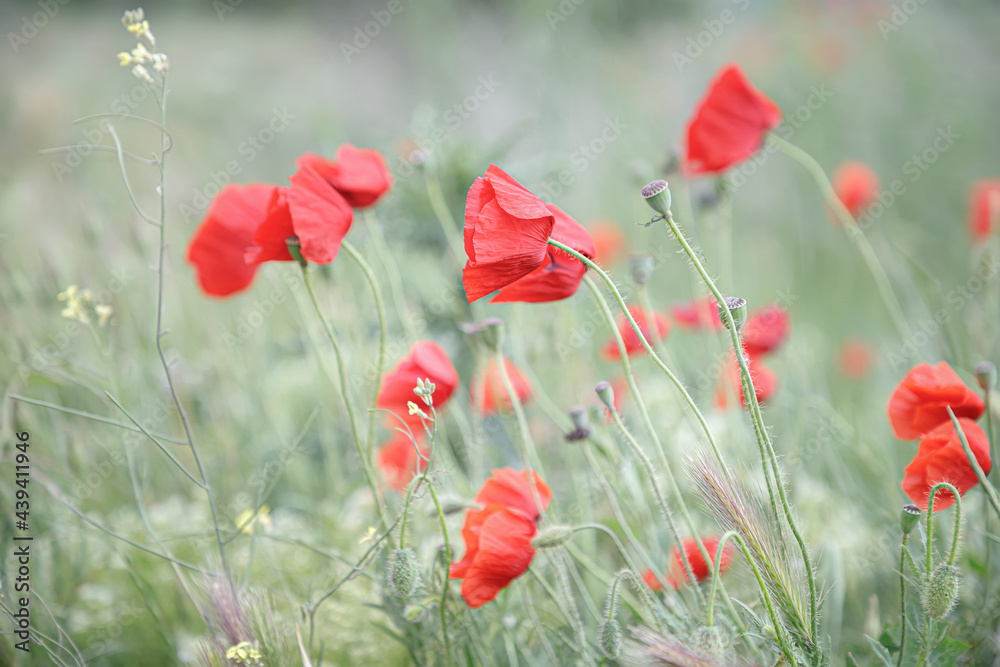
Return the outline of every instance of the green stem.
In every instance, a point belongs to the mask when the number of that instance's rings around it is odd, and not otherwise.
[[[952,494],[955,500],[956,516],[954,534],[948,563],[952,564],[956,555],[961,521],[961,496],[952,484],[945,482],[939,482],[931,488],[928,498],[927,513],[926,564],[925,575],[929,577],[933,569],[932,555],[933,539],[933,508],[935,496],[939,488],[947,488]]]
[[[772,133],[770,139],[774,141],[781,151],[804,167],[811,174],[826,202],[846,231],[850,240],[858,249],[872,274],[888,313],[901,338],[908,339],[911,334],[899,303],[883,268],[874,250],[852,216],[838,196],[820,164],[807,152]]]
[[[448,633],[447,612],[447,600],[449,589],[450,566],[452,558],[452,553],[444,515],[433,484],[428,481],[428,488],[436,509],[437,514],[445,545],[445,552],[448,569],[445,573],[440,602],[440,614],[441,626],[446,655],[450,657],[451,646]]]
[[[413,322],[407,311],[398,263],[392,256],[390,252],[381,228],[377,221],[373,210],[369,208],[364,210],[363,217],[366,228],[372,240],[372,244],[388,279],[394,307],[401,325],[408,338],[415,340],[417,335]]]
[[[993,486],[988,479],[971,448],[958,420],[950,406],[946,406],[950,418],[953,424],[969,463],[976,475],[978,480],[983,487],[985,493],[998,517],[1000,517],[1000,499],[997,498],[997,494]]]
[[[301,265],[303,281],[317,316],[321,322],[333,349],[337,363],[340,391],[349,422],[353,440],[368,484],[370,488],[380,521],[383,526],[387,525],[381,500],[382,496],[372,469],[372,463],[361,438],[352,401],[348,384],[347,373],[340,344],[330,324],[321,309],[311,280],[307,265]]]
[[[800,532],[790,506],[777,461],[777,457],[763,421],[762,415],[739,337],[739,332],[728,308],[722,307],[720,311],[731,338],[734,354],[740,367],[745,401],[748,407],[757,437],[765,473],[769,459],[772,472],[774,485],[777,489],[786,520],[798,545],[806,572],[810,595],[811,641],[817,641],[819,636],[818,613],[818,596],[815,577],[808,548]],[[717,301],[721,306],[726,303],[723,295],[700,261],[697,254],[689,244],[675,221],[668,213],[664,219],[698,273]],[[772,507],[776,507],[772,494]]]
[[[439,182],[431,169],[424,169],[426,190],[433,210],[441,225],[448,243],[456,259],[461,261],[464,257],[464,245],[459,228],[447,205]]]
[[[897,663],[897,667],[901,667],[904,654],[905,654],[906,630],[907,619],[906,614],[905,581],[905,577],[904,573],[905,563],[904,555],[907,549],[909,534],[904,534],[902,538],[899,563],[900,577],[900,593],[901,597],[900,608],[901,632],[900,641],[900,651]]]
[[[377,316],[379,324],[379,344],[375,367],[375,377],[368,422],[367,445],[366,455],[370,461],[374,449],[375,427],[377,408],[377,402],[384,364],[387,333],[385,308],[382,294],[375,275],[367,261],[360,254],[348,241],[344,240],[341,245],[358,265],[361,269],[371,290],[376,307]]]

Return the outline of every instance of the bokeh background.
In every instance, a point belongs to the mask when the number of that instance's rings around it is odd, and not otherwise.
[[[467,393],[475,355],[455,324],[472,318],[460,285],[461,260],[451,254],[414,157],[437,175],[450,213],[459,221],[470,182],[493,161],[585,224],[611,219],[627,239],[627,252],[608,268],[628,286],[627,253],[650,252],[658,259],[650,294],[659,309],[690,299],[699,287],[664,229],[641,226],[651,214],[637,194],[644,182],[666,175],[689,115],[715,70],[733,60],[785,111],[794,141],[830,171],[845,159],[872,165],[885,187],[900,179],[905,187],[867,231],[920,338],[908,346],[895,335],[866,269],[803,169],[778,153],[744,172],[724,210],[699,204],[717,190],[715,180],[676,181],[675,210],[724,287],[756,306],[778,301],[792,312],[793,337],[772,364],[781,384],[766,413],[826,588],[825,626],[841,660],[850,649],[863,665],[870,656],[862,633],[878,635],[896,603],[899,483],[913,446],[893,439],[883,408],[891,389],[913,363],[946,359],[961,371],[996,355],[997,279],[971,289],[968,281],[984,258],[966,233],[967,192],[975,180],[1000,174],[997,111],[1000,105],[1000,5],[994,2],[764,1],[663,2],[402,0],[395,15],[382,3],[289,3],[220,0],[145,5],[159,48],[170,57],[167,201],[169,242],[166,345],[228,521],[252,503],[261,471],[280,470],[268,499],[275,521],[270,539],[231,545],[249,581],[270,595],[277,626],[294,631],[301,603],[349,570],[371,517],[347,430],[324,345],[292,266],[265,266],[251,292],[222,302],[203,297],[182,254],[212,195],[226,182],[285,182],[301,152],[332,153],[343,141],[384,151],[397,178],[394,190],[377,209],[377,222],[396,266],[380,264],[368,225],[357,222],[349,237],[388,281],[396,270],[405,312],[454,356]],[[118,20],[127,7],[117,3],[4,2],[0,115],[0,378],[4,460],[10,462],[14,428],[32,433],[34,585],[50,610],[34,607],[36,622],[54,636],[57,621],[94,664],[195,664],[206,630],[167,564],[87,525],[66,503],[124,537],[151,544],[135,499],[139,495],[156,532],[177,557],[211,567],[212,549],[195,539],[209,524],[204,496],[132,433],[12,398],[16,395],[122,420],[103,392],[114,391],[142,422],[178,434],[154,350],[156,231],[135,215],[113,154],[86,150],[91,143],[114,145],[92,113],[157,114],[152,98],[114,55],[135,45]],[[553,471],[551,482],[569,519],[582,483],[552,414],[592,401],[592,386],[616,371],[597,356],[607,334],[586,294],[552,306],[489,306],[508,325],[508,354],[527,369],[543,397],[528,415]],[[386,619],[367,603],[378,583],[364,577],[325,605],[317,620],[330,664],[407,663],[407,651],[375,627]],[[355,266],[340,260],[323,272],[326,306],[351,351],[347,362],[360,397],[377,336],[369,294]],[[700,403],[711,409],[724,341],[675,331],[667,349]],[[674,396],[651,367],[639,364],[671,457],[679,468],[697,449]],[[72,283],[103,295],[115,310],[111,327],[69,336],[56,295]],[[759,467],[739,412],[714,411],[712,419],[725,449],[750,469]],[[846,377],[839,362],[844,341],[860,341],[872,351],[875,364],[861,380]],[[483,439],[485,465],[517,464],[516,449],[502,427]],[[128,150],[144,156],[158,147],[156,132],[141,124],[115,121]],[[4,586],[9,580],[11,475],[5,464],[1,487]],[[130,182],[144,208],[156,204],[154,170],[129,165]],[[411,343],[398,311],[390,309],[390,363]],[[456,494],[471,494],[483,479],[463,467],[450,481]],[[2,638],[0,664],[48,664],[40,651],[27,662]],[[949,316],[945,327],[920,327],[942,308]],[[984,640],[976,655],[988,665],[996,648]],[[447,437],[458,452],[462,434],[449,424]],[[955,622],[974,628],[977,615],[967,611]]]

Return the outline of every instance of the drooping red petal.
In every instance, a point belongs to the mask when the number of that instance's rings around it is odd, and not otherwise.
[[[342,195],[334,189],[315,171],[307,166],[300,169],[289,178],[290,186],[287,196],[294,231],[300,242],[302,257],[307,261],[319,264],[325,264],[333,261],[338,253],[342,240],[349,230],[353,221],[353,211]]]
[[[535,552],[530,543],[536,532],[534,523],[520,515],[498,506],[489,506],[478,537],[478,548],[470,566],[464,570],[461,592],[463,598],[471,608],[478,608],[491,601],[515,579],[527,571]]]
[[[310,166],[341,194],[351,207],[360,208],[371,206],[392,187],[392,176],[381,153],[377,150],[358,148],[350,144],[343,144],[338,148],[332,161],[319,155],[308,153],[301,156],[296,163],[300,166]]]
[[[956,416],[978,419],[985,411],[985,404],[978,394],[968,387],[947,363],[943,361],[934,366],[924,362],[911,369],[895,389],[888,402],[887,409],[889,420],[897,437],[906,440],[915,439],[943,424],[951,422],[946,409],[951,407]]]
[[[780,124],[782,115],[779,107],[752,85],[738,65],[729,63],[716,75],[687,126],[685,171],[691,175],[721,172],[746,159],[759,149],[768,131]]]
[[[538,519],[539,513],[531,487],[532,482],[538,495],[541,512],[546,509],[552,497],[551,488],[533,471],[515,471],[511,467],[492,470],[492,477],[485,481],[475,499],[480,505],[499,504],[534,521]]]
[[[287,240],[295,234],[288,202],[288,196],[289,188],[275,185],[268,207],[266,216],[253,235],[253,247],[247,250],[246,261],[255,264],[259,264],[266,261],[294,261],[288,249]]]
[[[906,469],[901,487],[909,498],[923,510],[927,509],[930,490],[938,482],[950,482],[962,496],[978,483],[978,477],[969,462],[953,424],[949,420],[925,435],[918,445],[918,452]],[[992,465],[988,439],[984,431],[972,419],[960,418],[959,424],[977,461],[985,474],[989,473]],[[948,489],[941,489],[935,494],[934,511],[940,511],[952,506],[956,500]]]
[[[245,262],[245,253],[253,244],[254,231],[265,220],[276,186],[265,184],[256,183],[244,185],[231,184],[224,187],[213,200],[203,221],[189,243],[186,258],[187,262],[195,267],[199,285],[206,294],[216,297],[225,297],[244,290],[251,284],[256,272],[256,266]]]

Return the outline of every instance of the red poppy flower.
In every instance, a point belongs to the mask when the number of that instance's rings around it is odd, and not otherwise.
[[[908,497],[926,512],[931,487],[940,482],[950,482],[963,495],[979,482],[976,474],[969,462],[953,424],[949,420],[925,435],[919,444],[917,454],[905,470],[902,488]],[[991,463],[988,438],[982,429],[971,419],[959,418],[959,424],[977,461],[985,474],[990,473]],[[953,505],[955,500],[950,491],[943,488],[935,492],[934,511],[941,511]]]
[[[743,347],[746,353],[752,356],[756,356],[774,351],[783,343],[789,334],[790,320],[787,310],[778,305],[774,304],[757,310],[750,316],[741,331],[741,338]]]
[[[688,539],[683,541],[684,554],[688,560],[693,575],[699,584],[710,577],[713,568],[702,556],[695,539]],[[681,584],[689,581],[683,562],[680,549],[675,544],[671,551],[671,564],[666,579],[669,586],[676,590]],[[702,537],[702,541],[713,565],[719,543],[719,539]],[[652,571],[646,570],[643,574],[644,581],[651,590],[658,591],[662,589],[661,583]],[[720,574],[728,569],[732,556],[732,547],[728,543],[723,552],[720,568]]]
[[[550,487],[533,471],[517,471],[511,468],[492,469],[492,476],[485,481],[475,499],[476,503],[482,505],[499,504],[534,521],[538,519],[540,512],[535,500],[531,485],[533,484],[543,511],[551,500],[552,495]]]
[[[253,245],[254,231],[267,216],[270,202],[276,186],[256,183],[245,185],[230,184],[224,187],[211,202],[206,216],[190,241],[186,258],[188,263],[194,266],[201,289],[208,295],[219,297],[228,296],[246,289],[252,282],[258,266],[246,263],[244,256],[248,248]]]
[[[975,183],[969,194],[969,229],[974,241],[985,242],[1000,224],[1000,179],[987,179]]]
[[[616,263],[624,254],[627,248],[627,240],[621,228],[612,219],[600,218],[588,223],[587,228],[594,242],[595,252],[594,259],[600,264],[606,266]]]
[[[644,354],[645,350],[639,338],[623,313],[618,320],[618,328],[623,340],[626,352],[630,357],[639,354]],[[641,307],[629,305],[628,309],[646,340],[652,345],[653,343],[650,337],[650,330],[645,311]],[[666,315],[653,311],[654,319],[658,336],[661,340],[668,335],[670,327],[669,320]],[[607,360],[620,359],[620,353],[613,335],[603,348],[602,355]]]
[[[428,451],[421,445],[419,454],[413,442],[408,435],[396,430],[390,440],[382,445],[377,453],[377,463],[382,474],[389,486],[398,491],[406,489],[414,475],[421,472],[426,462],[421,459],[421,455],[426,458]]]
[[[691,175],[721,172],[746,159],[759,149],[768,131],[778,126],[782,117],[781,109],[752,85],[738,65],[731,63],[722,69],[711,82],[707,93],[700,102],[687,126],[685,171]]]
[[[876,198],[879,192],[880,184],[878,177],[869,166],[861,162],[850,161],[841,164],[834,172],[832,178],[832,185],[838,197],[850,213],[852,217],[857,218]]]
[[[490,358],[485,373],[474,379],[470,393],[473,401],[480,395],[479,411],[483,416],[497,413],[500,409],[511,410],[512,406],[495,359]],[[522,403],[526,401],[531,397],[532,391],[531,383],[510,360],[505,358],[504,365],[516,394]]]
[[[530,473],[543,511],[552,498],[550,488],[534,473],[504,468],[493,471],[493,476],[485,482],[476,498],[477,503],[484,505],[483,509],[467,511],[462,531],[466,549],[462,559],[450,566],[450,578],[462,579],[461,594],[471,608],[477,608],[491,601],[516,578],[525,572],[532,561],[535,551],[530,542],[537,532],[536,521],[539,514],[529,480]]]
[[[777,377],[759,358],[752,355],[745,355],[758,404],[762,404],[771,398],[777,388]],[[732,357],[726,369],[724,381],[717,389],[715,402],[717,407],[724,410],[728,405],[728,398],[731,392],[739,396],[742,408],[747,408],[742,386],[742,377],[740,369],[735,357]]]
[[[254,247],[246,254],[247,261],[257,264],[267,261],[294,261],[287,247],[288,238],[295,235],[299,240],[301,256],[307,261],[319,264],[325,264],[334,261],[342,241],[353,223],[353,210],[341,194],[327,183],[319,173],[307,164],[303,164],[290,178],[290,187],[277,187],[273,195],[267,216],[253,236]]]
[[[683,329],[694,331],[705,329],[716,332],[722,331],[723,325],[718,309],[718,303],[711,296],[693,300],[689,303],[674,305],[671,309],[671,314],[678,325]]]
[[[468,301],[473,302],[522,278],[544,264],[548,257],[548,239],[555,223],[554,215],[541,200],[496,165],[491,164],[483,176],[475,180],[468,193],[465,212],[464,241],[468,260],[463,272],[463,283]]]
[[[573,295],[577,290],[587,269],[586,265],[567,253],[551,245],[547,245],[547,259],[534,271],[505,287],[492,299],[490,303],[521,302],[537,303],[560,300]],[[590,259],[595,257],[595,244],[588,231],[581,225],[554,204],[545,204],[555,219],[551,234],[551,238],[568,246]]]
[[[871,345],[863,341],[857,340],[846,340],[840,348],[840,368],[845,376],[852,379],[861,379],[868,373],[874,362],[874,351]]]
[[[899,384],[889,399],[887,409],[890,422],[897,437],[904,440],[911,440],[919,437],[942,424],[951,422],[946,408],[950,406],[956,416],[977,420],[985,411],[985,404],[978,394],[968,387],[947,363],[943,361],[934,366],[924,362],[911,369]]]
[[[392,176],[381,153],[373,149],[362,149],[349,144],[343,144],[337,149],[333,161],[319,155],[308,153],[301,156],[296,162],[299,167],[309,166],[338,191],[352,208],[364,208],[372,205],[392,187]]]
[[[421,399],[413,393],[419,379],[430,379],[435,385],[435,390],[432,396],[435,410],[440,411],[445,405],[459,383],[459,378],[455,368],[443,347],[436,342],[423,340],[413,344],[408,353],[394,368],[383,376],[376,403],[378,408],[387,410],[407,423],[416,435],[423,432],[419,416],[409,414],[408,404],[411,400],[423,409],[426,407]],[[398,426],[397,420],[392,420],[391,425]]]

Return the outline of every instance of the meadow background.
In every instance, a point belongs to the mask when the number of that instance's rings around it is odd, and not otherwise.
[[[459,225],[468,186],[493,161],[585,224],[603,217],[617,222],[632,251],[654,254],[651,302],[663,311],[702,292],[671,237],[660,227],[643,228],[651,213],[637,193],[644,183],[663,176],[692,108],[719,66],[735,60],[793,123],[791,140],[814,155],[829,172],[844,159],[868,162],[886,187],[898,179],[905,187],[867,232],[908,312],[914,339],[901,342],[884,312],[866,267],[829,215],[807,173],[780,154],[771,155],[731,193],[731,217],[697,204],[716,182],[673,180],[676,216],[697,243],[723,289],[757,306],[779,301],[791,311],[792,338],[772,362],[780,388],[764,409],[828,598],[823,622],[841,665],[848,650],[864,665],[872,658],[862,633],[878,635],[898,605],[899,482],[914,445],[893,438],[884,404],[898,380],[917,362],[947,360],[965,375],[981,359],[997,359],[998,279],[969,283],[984,258],[966,233],[966,196],[974,180],[999,175],[1000,5],[994,2],[896,2],[661,2],[408,0],[363,48],[354,38],[387,3],[239,3],[223,1],[146,4],[159,48],[169,56],[168,253],[165,344],[227,526],[268,486],[273,525],[267,535],[242,536],[228,547],[237,576],[267,594],[275,626],[293,649],[300,606],[349,572],[373,516],[333,378],[334,366],[293,266],[267,264],[250,292],[222,302],[204,297],[182,255],[215,189],[226,181],[285,183],[300,152],[331,154],[343,142],[380,149],[396,175],[395,187],[374,212],[395,266],[381,264],[369,227],[359,215],[349,237],[374,266],[386,291],[395,279],[404,315],[390,303],[389,365],[405,354],[414,332],[445,344],[463,380],[449,409],[466,412],[475,352],[456,324],[474,319],[459,282],[463,258],[452,255],[419,171],[404,162],[420,144]],[[86,524],[70,507],[136,543],[154,544],[136,503],[139,496],[150,527],[178,559],[214,567],[206,498],[136,433],[11,398],[15,395],[125,421],[103,392],[112,390],[139,421],[160,433],[180,433],[154,349],[156,231],[135,216],[113,154],[83,153],[88,141],[113,145],[89,114],[124,111],[155,117],[156,105],[114,55],[135,45],[118,21],[127,6],[71,0],[22,43],[4,38],[0,103],[0,376],[3,459],[0,581],[9,582],[14,431],[31,432],[33,585],[49,611],[33,606],[34,622],[52,637],[60,626],[94,665],[196,664],[206,630],[169,564]],[[599,493],[577,448],[562,439],[570,407],[594,403],[594,383],[618,375],[598,354],[609,334],[584,290],[564,303],[484,306],[507,323],[506,353],[530,374],[538,394],[527,410],[562,518],[569,523],[603,517]],[[378,626],[392,625],[377,603],[380,580],[374,571],[351,581],[322,606],[315,620],[326,664],[407,664],[411,655]],[[744,413],[712,408],[726,340],[674,330],[666,347],[732,460],[760,469]],[[341,259],[320,272],[324,305],[349,351],[347,365],[359,404],[368,394],[377,334],[369,293],[356,266]],[[470,498],[490,466],[519,465],[510,419],[500,415],[467,440],[458,420],[444,420],[450,493]],[[697,450],[675,395],[647,360],[634,363],[671,461],[679,471]],[[107,292],[115,314],[111,327],[69,335],[56,296],[71,284]],[[980,639],[969,664],[995,664],[994,629],[975,625],[996,618],[1000,600],[967,586],[955,623]],[[872,370],[861,380],[844,377],[838,354],[845,340],[863,340],[876,354]],[[0,8],[5,33],[22,34],[42,5],[17,1]],[[145,155],[157,147],[155,131],[121,123],[128,150]],[[154,171],[128,167],[141,205],[156,202]],[[438,547],[433,518],[420,514],[414,531],[428,562]],[[580,534],[575,547],[604,564],[615,560],[599,537]],[[27,660],[1,638],[0,664],[49,664],[40,650]],[[518,605],[497,601],[484,616],[517,627]],[[600,608],[605,584],[586,572],[578,582]],[[915,161],[944,133],[954,139],[922,168]],[[625,260],[607,267],[626,289],[632,288]],[[755,600],[744,571],[726,583]],[[969,552],[983,543],[983,527],[968,526]],[[670,544],[667,534],[643,535],[647,545]],[[74,145],[84,150],[40,155],[40,149]],[[581,602],[589,628],[600,620]],[[968,495],[970,508],[983,503],[978,489]],[[944,327],[925,325],[944,310]],[[457,541],[460,515],[448,525]],[[697,501],[684,473],[680,485]]]

